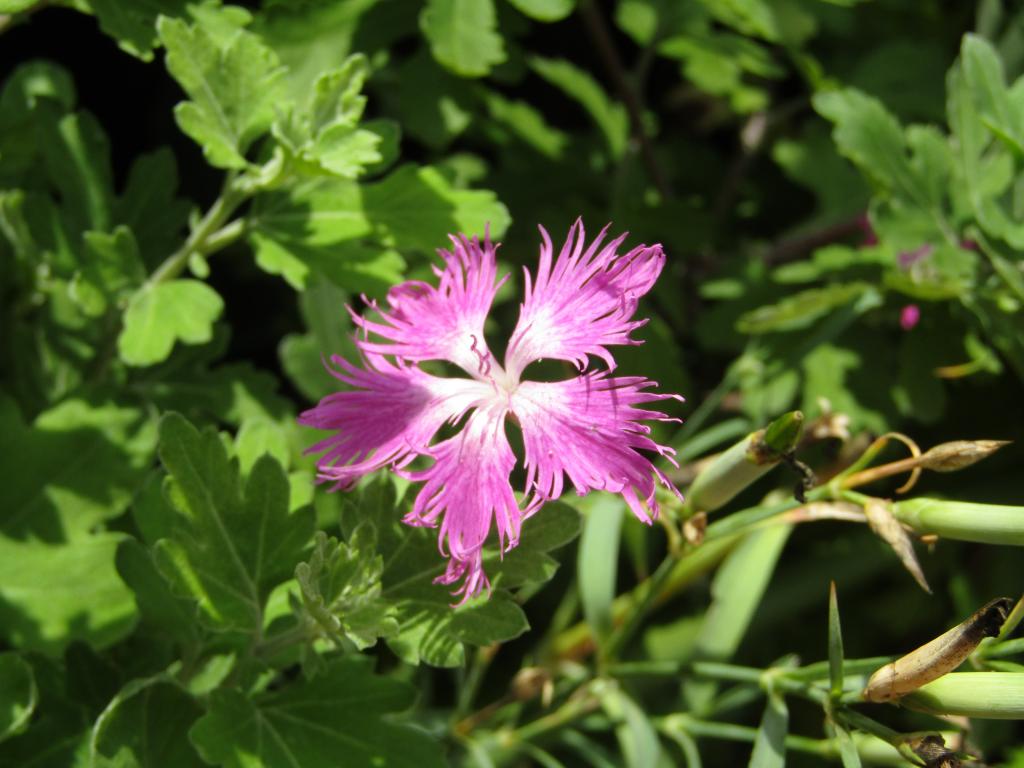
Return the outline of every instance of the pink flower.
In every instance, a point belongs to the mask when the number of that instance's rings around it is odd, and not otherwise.
[[[901,311],[899,320],[901,328],[905,331],[910,331],[917,325],[920,319],[920,308],[915,304],[904,305]]]
[[[495,294],[507,277],[497,278],[496,247],[489,241],[452,236],[452,251],[439,250],[445,266],[433,268],[439,284],[408,280],[389,291],[386,309],[369,302],[379,319],[370,319],[349,311],[363,335],[356,342],[364,359],[361,367],[333,355],[331,373],[352,388],[329,395],[299,417],[301,423],[333,432],[308,450],[320,453],[319,478],[348,490],[365,474],[386,466],[411,481],[424,483],[403,522],[417,526],[439,526],[439,547],[450,559],[440,584],[462,583],[453,593],[467,599],[490,587],[482,565],[482,549],[494,522],[503,552],[517,545],[523,521],[563,492],[565,475],[579,495],[598,489],[621,494],[635,515],[648,524],[658,512],[655,478],[678,495],[678,491],[640,450],[672,458],[673,450],[650,439],[646,420],[671,420],[643,405],[675,396],[648,392],[656,383],[640,377],[613,377],[615,362],[608,346],[639,343],[630,333],[647,322],[632,319],[640,298],[650,290],[666,262],[661,245],[639,246],[620,256],[624,234],[603,245],[605,230],[586,248],[582,221],[576,221],[556,259],[545,229],[535,278],[525,269],[525,298],[502,365],[491,354],[484,337],[484,325]],[[580,373],[564,381],[538,382],[522,378],[529,364],[546,358],[572,362]],[[525,486],[522,502],[518,502],[509,479],[517,460],[505,434],[508,420],[520,428],[524,450]],[[445,378],[426,373],[417,363],[441,359],[459,366],[469,377]],[[444,424],[462,425],[454,437],[431,443]],[[608,370],[585,370],[592,356],[603,360]],[[408,467],[419,456],[433,461],[423,470]]]

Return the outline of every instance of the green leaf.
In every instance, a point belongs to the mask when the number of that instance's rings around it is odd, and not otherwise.
[[[832,412],[844,414],[849,417],[851,429],[866,429],[879,433],[886,432],[888,423],[884,407],[889,404],[877,387],[877,377],[892,369],[886,361],[877,359],[876,348],[860,345],[842,346],[831,344],[821,344],[806,356],[801,365],[804,378],[801,409],[806,413],[812,414],[820,411],[819,398],[825,398],[830,404]],[[872,349],[872,369],[869,376],[865,363],[866,349]]]
[[[833,580],[830,584],[828,630],[828,651],[830,690],[833,699],[840,697],[843,691],[843,643],[835,583]]]
[[[0,397],[0,534],[16,539],[55,542],[86,540],[98,526],[124,512],[144,477],[155,445],[154,421],[140,408],[114,399],[102,392],[71,398],[39,415],[31,427],[25,425],[11,399]]]
[[[892,391],[893,399],[902,414],[926,424],[938,422],[945,413],[947,405],[946,385],[935,373],[935,369],[951,361],[951,336],[957,332],[945,323],[930,323],[915,328],[913,334],[906,334],[900,345],[898,375]]]
[[[816,217],[803,223],[801,230],[811,231],[816,228],[852,217],[865,210],[869,196],[867,188],[861,176],[839,154],[824,125],[811,122],[797,138],[781,138],[772,145],[771,154],[773,159],[791,179],[807,188],[815,194],[817,200]],[[785,266],[796,268],[808,262],[801,260]],[[817,260],[818,250],[812,257]]]
[[[90,231],[83,234],[84,252],[81,269],[77,272],[69,287],[70,294],[88,316],[99,317],[105,313],[109,304],[116,303],[126,291],[142,283],[145,278],[145,271],[139,255],[137,245],[131,230],[124,226],[118,226],[112,234]]]
[[[608,98],[600,84],[588,73],[564,59],[550,59],[534,56],[529,59],[530,67],[544,79],[578,102],[587,112],[603,135],[612,158],[621,158],[624,152],[629,134],[629,121],[624,107]]]
[[[315,83],[309,104],[300,110],[282,114],[274,126],[274,134],[300,166],[302,171],[315,174],[327,171],[343,178],[353,179],[383,159],[379,147],[382,139],[375,132],[359,128],[358,123],[364,110],[366,98],[360,93],[368,72],[367,60],[361,55],[353,55],[339,68],[321,74]]]
[[[355,178],[362,174],[366,168],[382,160],[382,156],[378,148],[381,140],[379,136],[371,131],[351,128],[347,126],[337,125],[324,130],[318,137],[316,143],[316,155],[324,168],[343,178]]]
[[[400,120],[404,132],[433,148],[442,149],[469,127],[476,102],[473,90],[467,82],[454,76],[436,62],[427,51],[422,50],[402,64],[396,72],[397,80],[392,97],[394,101],[394,111]]]
[[[782,696],[772,691],[769,695],[767,705],[757,732],[748,768],[784,768],[786,751],[785,739],[788,731],[788,709]]]
[[[46,102],[37,107],[40,113],[49,113],[49,118],[39,120],[40,135],[39,143],[48,176],[59,194],[60,208],[67,227],[72,233],[88,230],[106,231],[110,229],[113,200],[113,187],[109,145],[106,135],[96,119],[86,112],[58,116],[54,103]]]
[[[844,768],[861,768],[862,764],[860,755],[857,749],[857,745],[854,741],[851,735],[847,730],[833,722],[832,727],[835,733],[834,737],[837,744],[841,761]]]
[[[129,682],[110,702],[97,720],[92,732],[90,751],[94,766],[115,766],[122,768],[198,768],[204,764],[188,739],[189,728],[203,713],[203,709],[193,697],[178,685],[161,677]]]
[[[727,98],[732,109],[742,114],[766,108],[770,96],[762,85],[750,83],[783,76],[785,71],[776,61],[770,49],[757,41],[731,32],[717,30],[708,19],[703,19],[681,33],[670,37],[659,44],[658,51],[663,55],[680,60],[683,75],[702,90],[711,94]]]
[[[345,496],[341,523],[346,540],[350,541],[360,523],[370,522],[377,531],[377,552],[383,557],[381,597],[395,608],[399,631],[386,639],[389,646],[400,658],[411,664],[425,663],[435,666],[459,666],[465,661],[464,642],[485,645],[512,639],[529,628],[525,615],[506,590],[495,586],[489,597],[485,594],[456,608],[452,607],[453,598],[446,586],[433,583],[433,579],[444,572],[445,562],[438,552],[436,531],[402,524],[394,487],[390,478],[382,476],[365,487],[361,494]]]
[[[725,660],[733,656],[745,634],[767,588],[792,529],[789,525],[780,524],[758,530],[747,535],[730,553],[716,574],[711,587],[712,602],[706,613],[696,645],[696,653],[699,658]]]
[[[31,664],[38,694],[38,703],[28,729],[19,734],[11,736],[0,745],[0,763],[6,768],[62,768],[88,765],[88,740],[91,718],[80,701],[72,697],[65,662],[33,654]]]
[[[625,764],[631,768],[642,768],[658,765],[662,755],[657,733],[653,725],[644,710],[623,691],[617,687],[610,685],[600,692],[601,703],[604,710],[616,725],[615,730]]]
[[[272,693],[261,694],[251,699],[236,690],[219,690],[212,695],[208,712],[192,729],[189,736],[207,762],[229,768],[251,768],[256,765],[313,768],[333,768],[338,765],[377,766],[384,768],[442,768],[446,763],[436,742],[418,729],[392,722],[386,715],[406,709],[413,701],[416,689],[406,683],[373,674],[366,658],[352,657],[332,661],[324,672],[311,681],[299,680]]]
[[[185,648],[195,648],[199,642],[196,607],[194,603],[173,594],[168,583],[159,573],[150,552],[141,544],[133,539],[126,539],[119,544],[116,554],[116,568],[119,576],[132,591],[143,625],[152,631],[153,635],[161,640],[172,639]]]
[[[295,575],[306,614],[330,636],[345,636],[360,650],[375,645],[377,638],[395,634],[398,629],[394,608],[380,598],[383,559],[376,551],[376,531],[371,523],[358,525],[346,544],[317,531],[313,552],[309,560],[296,566]]]
[[[187,202],[175,196],[178,180],[174,154],[169,148],[164,147],[152,153],[140,155],[132,164],[124,190],[115,205],[115,218],[128,226],[134,235],[142,261],[152,270],[180,245],[190,206]]]
[[[326,278],[335,285],[353,293],[362,292],[379,295],[403,279],[406,262],[398,252],[390,249],[365,245],[354,242],[341,243],[332,247],[306,244],[299,240],[270,238],[254,232],[250,237],[258,266],[268,273],[281,275],[295,290],[305,290],[318,275]]]
[[[12,14],[27,10],[36,4],[41,5],[46,0],[0,0],[0,12],[7,14]]]
[[[38,693],[32,668],[18,653],[6,652],[0,654],[0,742],[22,731],[27,725],[37,705]]]
[[[169,356],[175,342],[179,340],[187,344],[202,344],[210,341],[213,334],[213,324],[223,311],[223,300],[211,287],[200,281],[188,279],[178,279],[159,283],[148,283],[132,296],[124,315],[124,326],[118,339],[118,353],[125,363],[135,366],[146,366],[163,361]]]
[[[338,389],[338,382],[324,367],[324,358],[336,354],[355,361],[359,356],[353,341],[351,319],[344,313],[338,312],[348,299],[347,295],[331,283],[321,280],[308,286],[299,298],[300,310],[309,333],[288,336],[282,341],[279,352],[283,367],[290,379],[310,402],[317,402],[326,395]]]
[[[862,297],[868,293],[875,293],[875,289],[868,283],[856,282],[847,284],[839,283],[822,288],[813,288],[788,296],[775,304],[762,307],[742,314],[735,325],[741,333],[753,334],[790,331],[806,328],[823,316]]]
[[[600,641],[608,637],[613,627],[612,616],[612,604],[615,594],[620,533],[624,512],[624,503],[616,496],[602,494],[589,504],[583,527],[577,561],[579,590],[584,616],[594,635]]]
[[[1012,186],[1015,175],[1011,153],[1019,160],[1021,153],[1021,118],[1005,91],[1002,68],[997,55],[985,41],[969,34],[962,44],[960,66],[951,69],[947,78],[947,112],[956,150],[955,164],[965,186],[963,192],[976,220],[989,235],[1002,238],[1018,250],[1024,245],[1024,227],[1019,224],[1014,198],[1018,195]],[[1008,149],[988,146],[993,133]]]
[[[1022,116],[1011,102],[1009,93],[1006,87],[1002,61],[993,45],[976,34],[966,34],[963,40],[961,51],[961,66],[967,85],[973,96],[986,126],[999,138],[1007,143],[1019,157],[1024,155],[1024,128],[1021,124]]]
[[[248,475],[258,459],[264,455],[272,456],[284,469],[288,469],[290,461],[290,452],[288,444],[288,436],[277,421],[261,416],[252,416],[243,420],[236,438],[236,453],[243,475]]]
[[[184,13],[186,6],[185,0],[89,0],[89,4],[99,23],[101,29],[107,34],[115,39],[123,50],[145,61],[152,61],[154,49],[158,43],[156,24],[158,15],[178,16]]]
[[[211,421],[239,427],[248,418],[267,418],[280,424],[293,418],[292,404],[278,393],[278,381],[266,371],[257,370],[248,363],[235,363],[209,368],[204,356],[193,366],[176,367],[166,372],[160,383],[146,391],[162,411],[176,410],[197,421]]]
[[[792,525],[775,525],[749,533],[732,549],[715,575],[711,587],[712,602],[706,612],[694,646],[694,658],[722,661],[732,658],[746,634],[764,595],[792,529]],[[694,711],[702,712],[714,695],[717,686],[709,681],[691,680],[684,683],[684,696]]]
[[[554,22],[563,19],[572,13],[575,6],[575,0],[509,0],[510,4],[524,14],[536,20],[544,22]]]
[[[13,540],[0,535],[0,611],[8,640],[17,647],[57,654],[69,643],[80,639],[99,649],[111,645],[131,632],[136,616],[131,594],[119,578],[114,567],[114,555],[123,535],[102,533],[65,545]]]
[[[494,121],[508,130],[517,138],[545,157],[554,160],[560,159],[571,142],[568,134],[549,125],[539,110],[524,101],[512,101],[492,91],[486,91],[484,98],[489,114]]]
[[[264,133],[273,121],[275,108],[280,106],[282,95],[281,81],[283,72],[273,51],[263,45],[256,36],[240,29],[221,46],[199,25],[189,25],[180,20],[163,17],[156,23],[160,39],[167,51],[166,66],[192,100],[176,106],[175,116],[182,130],[200,144],[209,163],[222,168],[245,168],[245,153],[255,139]]]
[[[314,531],[313,511],[308,508],[288,514],[289,483],[279,464],[267,454],[256,461],[243,488],[236,463],[230,461],[224,445],[213,430],[199,431],[178,414],[165,414],[160,423],[160,457],[169,474],[165,491],[173,509],[173,534],[157,543],[154,554],[158,568],[182,594],[197,600],[202,616],[214,629],[258,632],[262,630],[265,602],[271,590],[290,576]]]
[[[324,129],[337,124],[354,125],[362,116],[365,106],[366,98],[360,94],[369,72],[368,62],[364,56],[358,54],[349,57],[341,67],[322,73],[315,83],[309,110],[311,134],[316,136]]]
[[[371,235],[372,227],[363,209],[362,187],[350,181],[340,180],[317,180],[296,186],[286,191],[263,195],[258,198],[251,219],[251,229],[262,236],[281,243],[308,246],[326,246]]]
[[[35,60],[20,64],[6,79],[0,92],[0,112],[8,119],[25,117],[34,109],[40,99],[50,99],[68,111],[74,108],[77,98],[73,78],[67,70],[51,61]]]
[[[313,272],[319,272],[336,284],[350,291],[368,288],[379,294],[403,278],[404,262],[395,249],[429,253],[447,244],[447,234],[459,232],[480,236],[489,225],[492,238],[500,237],[509,225],[508,211],[490,191],[457,189],[435,168],[408,165],[398,168],[381,181],[365,186],[342,180],[319,180],[282,193],[264,196],[253,217],[250,240],[256,251],[257,263],[268,272],[283,275],[296,289],[304,288]],[[373,236],[376,244],[352,241]]]
[[[416,14],[401,6],[382,6],[374,0],[345,0],[339,3],[304,2],[300,3],[271,2],[263,6],[253,22],[253,30],[276,52],[287,69],[286,84],[288,94],[298,103],[309,97],[316,81],[323,73],[343,65],[351,54],[360,50],[368,54],[385,48],[395,40],[416,34]]]
[[[489,225],[491,238],[499,238],[504,234],[510,222],[508,210],[491,191],[455,189],[439,171],[430,167],[416,168],[410,164],[397,169],[382,181],[364,188],[365,212],[374,224],[385,229],[384,242],[400,249],[415,249],[430,253],[446,244],[448,233],[461,232],[470,235],[482,235]]]
[[[575,508],[562,502],[546,502],[542,513],[533,517],[528,525],[524,525],[518,547],[502,554],[495,550],[485,552],[484,563],[494,585],[507,589],[519,587],[529,583],[542,583],[550,579],[558,569],[559,563],[547,553],[563,546],[572,541],[579,535],[581,528],[581,516]]]
[[[497,30],[496,17],[493,0],[429,0],[420,15],[420,27],[428,41],[435,59],[456,74],[466,77],[478,77],[488,74],[492,67],[505,61],[506,57],[503,41]]]
[[[952,238],[952,226],[946,209],[952,160],[949,144],[932,128],[912,127],[905,132],[897,120],[877,100],[854,89],[818,93],[813,100],[816,110],[835,124],[833,137],[840,151],[858,166],[863,174],[874,181],[879,193],[872,210],[872,221],[882,240],[907,249],[916,248],[926,242],[947,241]]]

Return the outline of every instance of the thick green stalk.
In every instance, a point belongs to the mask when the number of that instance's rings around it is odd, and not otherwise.
[[[898,519],[921,534],[934,534],[945,538],[982,543],[1024,546],[1024,506],[996,505],[924,498],[916,498],[893,504],[893,512]]]

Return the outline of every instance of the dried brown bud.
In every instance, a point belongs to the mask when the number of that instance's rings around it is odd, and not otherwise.
[[[988,440],[964,441],[947,442],[936,446],[927,451],[920,459],[919,466],[926,469],[939,472],[950,472],[960,470],[986,458],[1011,441]]]
[[[907,742],[914,753],[924,761],[926,768],[960,768],[962,764],[958,754],[946,748],[944,738],[938,734],[931,734],[919,739],[913,739]]]
[[[543,691],[550,678],[549,674],[546,670],[539,667],[525,667],[518,672],[511,683],[511,694],[516,700],[525,701],[534,698]]]
[[[698,512],[689,518],[683,523],[682,532],[687,543],[693,546],[699,546],[703,541],[707,525],[707,514],[703,512]]]
[[[818,441],[829,439],[837,439],[845,442],[851,438],[849,427],[850,420],[848,415],[832,411],[830,402],[825,398],[819,397],[817,402],[821,415],[809,424],[805,431],[805,437]]]

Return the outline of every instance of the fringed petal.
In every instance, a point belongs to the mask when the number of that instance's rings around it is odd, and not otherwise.
[[[392,288],[387,295],[388,309],[369,304],[379,315],[379,321],[352,312],[353,321],[368,335],[356,343],[364,353],[393,355],[410,361],[447,360],[460,366],[473,377],[485,379],[494,361],[483,336],[484,324],[497,290],[507,277],[497,280],[495,247],[487,236],[484,241],[451,235],[452,251],[438,250],[445,268],[433,268],[440,282],[437,287],[423,281],[409,281]],[[385,341],[374,340],[374,334]]]
[[[678,495],[677,491],[668,479],[640,450],[658,453],[673,463],[673,449],[657,443],[649,437],[650,428],[641,422],[649,420],[672,421],[660,412],[639,407],[646,403],[679,397],[644,391],[656,384],[640,377],[612,377],[602,370],[564,381],[546,383],[522,382],[512,398],[512,410],[520,425],[524,442],[527,492],[533,496],[532,505],[561,496],[565,474],[579,495],[598,489],[621,494],[638,519],[649,523],[659,513],[655,495],[655,478]]]
[[[617,252],[625,237],[624,233],[601,247],[607,228],[584,250],[585,236],[582,220],[576,220],[554,264],[551,240],[544,228],[540,228],[543,241],[535,280],[525,269],[525,299],[506,354],[505,368],[515,381],[530,362],[542,359],[559,359],[573,362],[580,371],[584,370],[591,355],[602,358],[610,371],[614,369],[615,362],[607,346],[637,343],[630,335],[633,330],[645,324],[647,320],[632,320],[640,298],[650,290],[664,266],[665,258],[661,245],[639,246],[622,255]]]
[[[353,388],[326,396],[317,406],[302,413],[298,419],[301,424],[335,432],[306,451],[325,454],[318,460],[319,479],[335,483],[334,489],[348,489],[364,475],[385,466],[402,467],[417,456],[427,452],[430,440],[445,422],[455,422],[471,407],[482,399],[493,397],[492,387],[481,382],[462,378],[448,379],[433,377],[413,365],[393,364],[378,356],[368,356],[366,368],[357,367],[339,356],[333,356],[331,374]]]
[[[525,515],[517,504],[509,478],[516,461],[505,434],[505,407],[493,404],[471,414],[460,434],[435,446],[431,452],[436,462],[426,470],[402,473],[411,481],[425,483],[404,522],[413,525],[437,526],[440,521],[439,549],[450,558],[446,572],[436,582],[445,584],[462,583],[453,593],[466,601],[490,586],[482,567],[482,550],[493,520],[496,524],[503,552],[518,543],[521,523]]]

